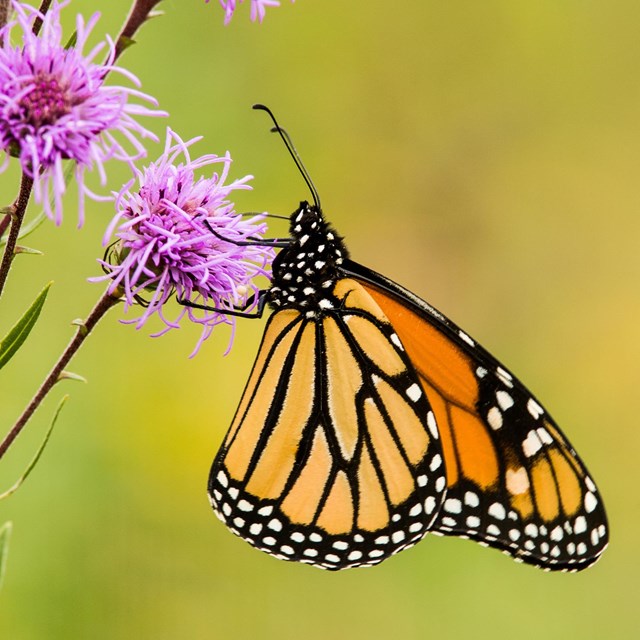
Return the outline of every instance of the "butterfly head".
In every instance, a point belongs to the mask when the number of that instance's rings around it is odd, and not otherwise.
[[[316,312],[328,307],[328,296],[338,277],[341,264],[349,256],[342,239],[324,219],[322,212],[318,207],[303,201],[298,208],[291,216],[290,228],[291,244],[280,252],[273,262],[273,282],[270,291],[270,302],[274,308],[282,308],[291,307]]]

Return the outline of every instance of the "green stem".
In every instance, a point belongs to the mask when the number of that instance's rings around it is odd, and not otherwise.
[[[35,395],[4,439],[0,444],[0,459],[2,457],[25,426],[35,411],[59,379],[65,368],[84,342],[98,322],[106,313],[112,307],[120,301],[120,294],[117,290],[114,294],[109,294],[107,290],[99,300],[87,318],[78,328],[75,335],[57,361]]]

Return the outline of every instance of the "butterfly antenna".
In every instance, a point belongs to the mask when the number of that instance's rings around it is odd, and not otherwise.
[[[313,200],[316,207],[321,211],[321,205],[319,195],[317,190],[292,141],[289,135],[278,123],[272,111],[264,105],[260,104],[254,104],[253,109],[265,111],[270,117],[275,126],[270,130],[279,134],[308,187],[312,195]]]

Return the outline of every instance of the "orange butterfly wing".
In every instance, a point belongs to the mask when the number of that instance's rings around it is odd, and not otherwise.
[[[551,417],[523,385],[484,349],[444,316],[407,290],[380,275],[349,261],[344,270],[360,282],[388,317],[415,369],[435,415],[443,451],[447,478],[447,496],[431,530],[442,534],[467,537],[500,549],[517,559],[551,570],[581,570],[596,561],[608,544],[608,526],[603,504],[597,489],[580,459]]]
[[[416,543],[429,530],[442,504],[446,485],[441,450],[433,414],[418,378],[391,324],[372,297],[355,280],[340,278],[327,294],[331,306],[322,315],[306,314],[296,309],[279,310],[270,317],[256,361],[235,417],[211,469],[208,489],[213,509],[231,530],[254,546],[278,558],[308,563],[328,570],[376,564],[395,553]]]

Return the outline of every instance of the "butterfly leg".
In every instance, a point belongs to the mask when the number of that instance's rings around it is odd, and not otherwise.
[[[239,317],[254,319],[261,318],[267,301],[266,290],[260,290],[257,294],[253,294],[243,306],[234,306],[230,309],[223,308],[219,308],[193,302],[189,300],[185,300],[177,298],[178,303],[189,308],[202,309],[208,311],[216,311],[222,314]],[[255,312],[246,312],[246,310],[256,302],[257,297],[257,303]]]

